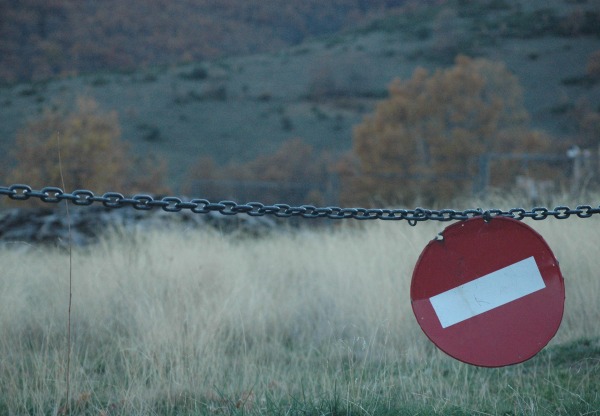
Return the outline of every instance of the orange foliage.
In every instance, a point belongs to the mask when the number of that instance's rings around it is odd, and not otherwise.
[[[50,186],[62,187],[61,168],[67,190],[89,189],[99,192],[113,191],[128,192],[143,190],[147,192],[159,192],[165,188],[162,184],[165,168],[153,164],[152,175],[135,175],[131,173],[140,171],[128,154],[128,147],[120,139],[120,128],[116,113],[100,113],[94,100],[80,99],[77,111],[67,116],[51,113],[45,114],[41,119],[33,121],[18,133],[13,154],[13,159],[16,166],[9,175],[9,183],[26,183],[35,188]],[[139,189],[140,185],[148,185],[152,188]]]
[[[541,152],[548,147],[549,139],[545,136],[533,133],[525,127],[528,116],[523,105],[521,89],[515,77],[501,63],[459,56],[452,68],[437,70],[432,74],[422,68],[417,68],[408,81],[394,80],[389,89],[390,97],[379,104],[376,111],[355,128],[353,150],[355,158],[354,175],[347,176],[344,198],[347,202],[367,204],[371,202],[412,202],[416,197],[428,202],[448,200],[469,190],[473,179],[478,173],[479,155],[490,152]],[[515,171],[505,171],[493,185],[502,185],[514,180]]]
[[[321,180],[326,173],[327,169],[326,158],[315,156],[313,147],[299,138],[292,138],[282,143],[280,147],[272,154],[264,155],[244,164],[238,165],[229,169],[231,175],[237,179],[245,179],[288,182],[317,182]]]
[[[253,160],[243,163],[233,163],[223,166],[217,165],[211,157],[202,156],[188,173],[188,183],[185,190],[194,194],[201,193],[203,197],[211,198],[215,195],[234,199],[247,198],[280,202],[287,198],[291,198],[301,202],[317,204],[321,202],[323,198],[322,192],[329,179],[330,159],[328,155],[316,154],[312,146],[306,143],[301,138],[292,138],[282,143],[280,147],[273,153],[260,156]],[[197,186],[197,182],[204,182],[203,186]],[[224,191],[231,194],[224,195]]]

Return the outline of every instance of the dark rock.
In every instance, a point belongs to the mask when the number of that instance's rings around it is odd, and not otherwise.
[[[62,204],[48,208],[13,208],[0,211],[0,242],[15,242],[31,244],[48,244],[66,247],[70,243],[76,246],[92,244],[102,235],[108,231],[116,229],[129,230],[171,229],[184,228],[188,230],[192,228],[203,229],[210,227],[226,233],[240,233],[254,236],[263,234],[273,229],[275,224],[273,219],[265,217],[254,217],[242,214],[231,216],[225,216],[215,212],[204,214],[197,214],[187,210],[174,213],[164,211],[158,208],[147,211],[136,210],[128,207],[113,209],[100,206],[69,206],[69,215]]]

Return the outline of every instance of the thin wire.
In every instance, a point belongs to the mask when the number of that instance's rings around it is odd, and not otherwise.
[[[69,201],[65,200],[66,213],[68,230],[68,242],[69,264],[69,286],[68,309],[67,341],[67,355],[66,378],[66,398],[65,413],[66,415],[70,414],[70,371],[71,349],[71,324],[72,302],[72,240],[71,223],[68,202]],[[65,184],[62,167],[62,162],[60,148],[60,133],[57,133],[58,157],[60,177],[63,189],[66,189]]]

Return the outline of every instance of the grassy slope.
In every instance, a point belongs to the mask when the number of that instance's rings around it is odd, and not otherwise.
[[[170,165],[174,191],[178,191],[177,183],[187,169],[201,155],[211,155],[219,161],[246,160],[275,150],[283,140],[299,136],[320,149],[342,152],[351,147],[352,129],[385,93],[387,85],[395,77],[409,77],[416,66],[434,67],[450,63],[454,52],[444,57],[444,51],[464,52],[503,61],[516,73],[524,88],[525,100],[534,126],[546,129],[560,136],[572,134],[572,127],[566,122],[565,111],[583,97],[593,105],[600,99],[600,85],[565,85],[563,80],[581,77],[585,72],[586,58],[599,46],[598,37],[584,36],[571,38],[552,36],[525,38],[482,36],[478,28],[484,20],[491,27],[516,20],[504,11],[483,11],[485,19],[478,15],[455,17],[446,33],[436,34],[434,22],[441,9],[432,7],[413,16],[394,16],[359,31],[306,42],[302,45],[273,54],[256,55],[127,74],[106,73],[31,85],[19,85],[0,89],[0,150],[6,152],[19,127],[48,108],[68,110],[77,96],[92,96],[106,110],[116,109],[119,114],[124,138],[131,143],[138,154],[155,153],[167,159]],[[347,96],[314,101],[306,98],[315,79],[324,79]],[[526,3],[532,10],[552,7],[559,13],[566,13],[579,6],[558,1]],[[440,53],[439,47],[449,37],[458,41]]]
[[[549,347],[525,364],[499,369],[474,368],[457,362],[436,350],[418,328],[411,311],[408,291],[412,268],[421,250],[444,226],[426,222],[415,227],[379,222],[321,230],[290,230],[259,239],[192,230],[109,237],[97,246],[75,250],[73,257],[73,350],[71,364],[71,397],[78,414],[301,414],[305,415],[492,414],[556,415],[593,414],[600,406],[600,311],[597,300],[600,289],[598,275],[598,218],[542,221],[531,224],[546,238],[561,263],[567,294],[563,325]],[[0,359],[0,414],[56,414],[65,401],[66,329],[68,291],[68,255],[39,247],[24,251],[13,245],[0,246]]]

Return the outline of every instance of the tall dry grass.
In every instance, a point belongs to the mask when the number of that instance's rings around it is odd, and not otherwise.
[[[437,351],[420,331],[410,309],[409,288],[413,265],[424,246],[446,225],[439,223],[422,223],[414,228],[405,223],[371,222],[320,229],[292,229],[256,239],[204,229],[163,231],[113,232],[95,246],[73,250],[73,304],[72,308],[71,409],[76,414],[209,414],[214,412],[256,414],[332,414],[331,408],[340,406],[353,414],[397,414],[398,409],[424,409],[442,414],[453,409],[465,412],[544,414],[544,408],[560,412],[564,400],[594,406],[589,387],[596,380],[577,380],[575,374],[565,381],[552,362],[552,354],[541,354],[527,364],[500,369],[479,369],[459,363]],[[69,263],[65,251],[40,247],[19,248],[19,244],[4,244],[0,249],[0,414],[59,414],[65,410],[66,345]],[[558,258],[566,280],[567,299],[564,321],[551,346],[600,337],[599,218],[528,222],[546,238]]]

